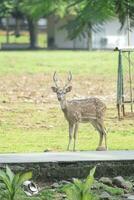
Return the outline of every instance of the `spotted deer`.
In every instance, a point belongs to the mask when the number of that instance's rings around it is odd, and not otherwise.
[[[78,99],[69,100],[71,101],[66,100],[66,94],[72,90],[72,86],[68,84],[72,81],[72,75],[69,71],[68,80],[64,87],[62,88],[58,86],[58,81],[56,71],[53,76],[53,79],[55,86],[52,87],[53,92],[57,93],[57,98],[60,104],[62,110],[67,121],[68,121],[69,127],[69,141],[67,149],[68,151],[73,137],[74,139],[73,150],[75,151],[76,142],[78,130],[79,123],[91,123],[94,127],[99,133],[99,144],[96,150],[107,150],[107,137],[106,130],[105,130],[103,118],[104,118],[104,114],[106,110],[106,105],[99,99],[94,97],[90,98]],[[105,146],[103,146],[103,140],[105,140]]]

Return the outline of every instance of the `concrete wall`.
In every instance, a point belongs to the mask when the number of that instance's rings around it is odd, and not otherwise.
[[[33,172],[33,178],[34,180],[38,180],[45,183],[46,182],[60,180],[65,180],[76,177],[79,178],[85,178],[89,173],[90,169],[97,165],[97,169],[95,175],[96,179],[97,177],[99,178],[103,176],[113,177],[116,176],[134,176],[134,162],[133,160],[129,161],[128,160],[126,161],[89,161],[69,162],[59,162],[39,163],[25,163],[11,164],[13,163],[8,164],[14,172],[20,172],[29,171],[29,170]],[[0,164],[1,169],[5,168],[5,164]]]

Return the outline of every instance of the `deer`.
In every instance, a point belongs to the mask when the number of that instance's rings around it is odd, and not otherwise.
[[[69,72],[67,81],[62,89],[58,84],[57,72],[54,72],[53,79],[53,81],[55,85],[51,87],[53,92],[57,94],[57,98],[60,104],[61,108],[68,123],[69,127],[69,139],[67,149],[69,152],[72,139],[74,139],[73,147],[73,151],[75,151],[77,136],[78,131],[79,123],[91,123],[96,130],[98,131],[99,135],[99,142],[98,146],[96,150],[100,151],[107,150],[107,134],[106,130],[104,126],[104,116],[106,109],[106,105],[100,99],[95,97],[91,97],[80,99],[78,99],[66,100],[66,94],[70,92],[72,89],[72,85],[71,87],[70,83],[72,79],[72,74],[73,73]],[[105,141],[105,146],[103,146],[103,141]]]

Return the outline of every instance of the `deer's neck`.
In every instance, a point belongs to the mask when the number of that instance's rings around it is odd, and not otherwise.
[[[67,110],[67,102],[65,98],[64,100],[60,101],[60,105],[63,112],[65,113]]]

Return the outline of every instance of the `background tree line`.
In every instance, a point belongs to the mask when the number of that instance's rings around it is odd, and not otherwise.
[[[80,35],[88,34],[89,38],[91,37],[91,31],[99,31],[100,26],[108,20],[115,17],[118,17],[121,23],[121,28],[123,27],[129,15],[131,25],[133,26],[134,18],[134,0],[67,0],[69,1],[63,0],[0,0],[0,19],[5,18],[7,19],[7,26],[8,24],[8,20],[10,16],[14,17],[16,22],[15,31],[15,35],[19,37],[19,22],[21,18],[27,20],[30,39],[30,48],[37,48],[38,36],[37,23],[39,19],[43,17],[46,18],[50,15],[56,16],[60,18],[67,16],[72,16],[65,25],[68,31],[68,36],[72,39]]]

